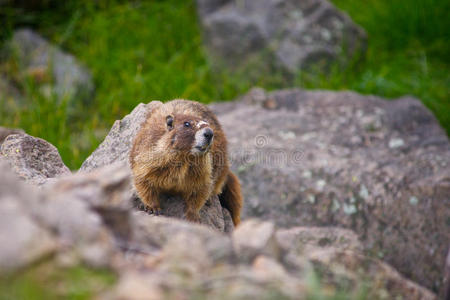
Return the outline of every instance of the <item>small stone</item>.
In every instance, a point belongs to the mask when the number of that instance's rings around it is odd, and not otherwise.
[[[309,194],[307,197],[307,202],[312,203],[310,204],[314,204],[316,200],[314,195]]]
[[[348,215],[351,215],[356,213],[357,211],[357,209],[355,205],[354,204],[350,204],[344,203],[343,208],[344,213]]]
[[[410,204],[415,206],[419,203],[419,199],[417,197],[413,196],[409,198],[409,202]]]
[[[303,178],[311,178],[312,176],[312,172],[308,170],[304,170],[302,174]]]
[[[367,200],[369,196],[369,194],[368,190],[365,185],[362,184],[360,187],[359,195],[362,199]]]
[[[394,138],[389,141],[389,148],[393,149],[401,147],[405,145],[405,141],[404,143],[403,139],[398,138]]]
[[[316,182],[316,186],[319,191],[323,191],[324,188],[326,184],[326,181],[324,180],[319,180]]]
[[[296,138],[296,134],[294,132],[290,131],[284,132],[286,131],[281,131],[277,134],[284,140],[291,140]]]
[[[341,206],[338,200],[337,199],[333,199],[333,203],[332,210],[335,211],[339,210],[340,206]]]

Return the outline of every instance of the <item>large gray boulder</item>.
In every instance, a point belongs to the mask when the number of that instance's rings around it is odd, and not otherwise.
[[[335,62],[343,64],[364,54],[366,46],[366,33],[344,13],[335,8],[332,4],[325,0],[310,0],[306,1],[290,0],[245,0],[241,1],[233,0],[197,0],[198,13],[204,34],[204,42],[213,63],[222,69],[234,71],[244,71],[248,74],[257,74],[262,71],[270,72],[277,71],[289,74],[294,74],[305,69],[318,68],[322,69]]]
[[[450,214],[450,144],[448,138],[432,114],[417,100],[410,97],[389,101],[373,96],[364,96],[350,92],[339,92],[288,90],[266,93],[260,89],[254,89],[240,101],[213,105],[228,137],[232,167],[240,179],[245,200],[242,218],[256,217],[271,220],[282,227],[303,226],[338,226],[354,230],[370,252],[391,264],[408,277],[426,286],[437,290],[441,287],[442,271],[450,240],[449,222]]]
[[[8,74],[20,82],[23,82],[27,78],[31,78],[41,87],[41,91],[46,95],[55,94],[60,101],[64,99],[77,100],[87,103],[92,99],[95,87],[90,72],[76,60],[74,56],[66,53],[46,40],[37,33],[29,29],[21,29],[14,32],[12,39],[7,43],[6,58],[6,63],[12,63],[19,69],[13,74]]]

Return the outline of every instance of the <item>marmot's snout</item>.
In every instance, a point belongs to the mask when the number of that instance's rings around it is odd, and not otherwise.
[[[192,150],[193,153],[203,153],[208,151],[213,141],[214,134],[213,130],[209,127],[205,127],[199,130],[198,130],[195,136],[195,141],[194,146]]]
[[[204,129],[203,135],[207,141],[209,143],[210,143],[213,137],[213,130],[210,128],[204,128],[203,131]]]

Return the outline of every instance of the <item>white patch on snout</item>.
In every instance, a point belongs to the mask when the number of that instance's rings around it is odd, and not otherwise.
[[[199,128],[203,125],[209,125],[209,123],[202,120],[203,121],[199,121],[197,125],[197,128]]]
[[[199,130],[198,130],[195,135],[195,140],[192,150],[191,148],[191,153],[196,154],[202,153],[206,153],[209,149],[211,146],[213,139],[209,140],[204,136],[205,130],[209,129],[207,128],[203,128]]]

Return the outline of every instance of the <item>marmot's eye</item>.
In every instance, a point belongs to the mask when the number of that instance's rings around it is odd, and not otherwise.
[[[188,128],[191,126],[190,122],[184,122],[184,126]]]
[[[166,123],[169,129],[172,129],[173,127],[173,117],[169,115],[169,116],[166,117]]]

